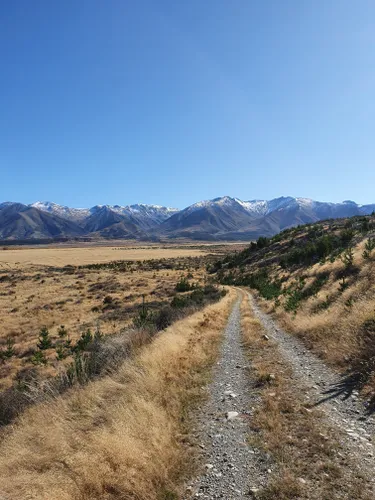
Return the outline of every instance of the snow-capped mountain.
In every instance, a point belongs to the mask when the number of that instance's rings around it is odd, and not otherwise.
[[[201,201],[192,205],[172,216],[155,229],[160,236],[175,237],[185,237],[197,239],[253,239],[262,235],[270,236],[285,228],[300,224],[309,223],[330,218],[348,217],[355,215],[371,214],[375,209],[375,205],[359,205],[354,202],[346,201],[339,203],[320,202],[306,198],[282,197],[271,200],[257,200],[243,201],[237,198],[225,196],[211,200]]]
[[[61,217],[55,214],[51,214],[31,206],[24,205],[20,203],[7,202],[0,204],[0,239],[6,240],[45,239],[64,237],[78,237],[84,234],[83,229],[74,222]]]
[[[178,211],[177,209],[155,205],[137,204],[128,206],[112,205],[99,205],[89,208],[72,208],[51,202],[42,202],[38,201],[30,205],[32,207],[42,211],[57,215],[63,218],[77,222],[82,222],[90,217],[94,216],[104,210],[110,211],[114,213],[135,218],[134,219],[151,221],[154,223],[160,223]]]
[[[155,224],[161,223],[172,215],[178,212],[179,210],[174,208],[166,207],[158,205],[136,204],[128,206],[123,207],[118,205],[112,206],[107,206],[112,210],[123,215],[131,216],[139,220],[150,221]]]
[[[200,201],[182,210],[156,205],[137,204],[133,205],[99,205],[89,208],[73,208],[49,202],[36,202],[30,205],[10,202],[0,203],[0,239],[11,239],[77,237],[83,236],[111,238],[134,238],[138,239],[182,237],[205,240],[249,240],[263,235],[270,236],[287,227],[326,219],[369,214],[375,211],[375,204],[359,205],[349,199],[341,203],[320,202],[308,198],[282,197],[271,200],[253,200],[245,201],[228,196],[224,196],[210,200]]]
[[[79,222],[83,220],[90,215],[90,209],[82,208],[72,208],[65,206],[59,205],[55,203],[51,202],[42,202],[38,201],[30,205],[29,206],[45,212],[59,216],[66,219]]]

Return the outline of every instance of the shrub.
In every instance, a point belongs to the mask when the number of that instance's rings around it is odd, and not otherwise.
[[[74,357],[73,362],[69,366],[66,373],[68,379],[70,384],[72,385],[76,382],[83,384],[87,382],[89,378],[88,372],[86,368],[86,361],[80,352],[77,352]]]
[[[66,337],[68,333],[67,330],[66,330],[64,325],[61,325],[58,329],[58,331],[57,332],[59,337],[62,338]]]
[[[366,218],[362,221],[360,229],[361,231],[361,232],[365,234],[371,230],[371,225],[368,219]]]
[[[375,238],[369,238],[366,242],[365,244],[365,248],[363,253],[363,257],[364,259],[369,260],[371,257],[372,253],[375,248]]]
[[[172,299],[171,303],[171,307],[179,309],[191,306],[202,306],[208,303],[213,302],[218,300],[226,294],[225,289],[220,290],[218,287],[211,284],[209,284],[202,288],[197,287],[189,294],[182,296],[176,296]]]
[[[344,306],[345,304],[345,308],[346,307],[350,309],[353,305],[353,298],[348,298],[345,302]]]
[[[291,312],[296,312],[299,306],[299,303],[302,298],[302,293],[298,290],[292,290],[288,292],[288,297],[285,303],[284,307],[286,311]]]
[[[349,286],[349,284],[346,280],[345,276],[343,276],[341,281],[339,283],[339,290],[340,292],[344,292]]]
[[[152,322],[152,313],[146,305],[145,302],[145,296],[143,296],[143,300],[142,305],[140,309],[137,314],[133,320],[133,325],[137,328],[143,328]]]
[[[93,340],[93,337],[89,328],[86,332],[82,333],[80,338],[77,341],[75,345],[72,349],[73,352],[78,353],[82,351],[86,350]]]
[[[41,350],[39,350],[35,352],[31,359],[31,363],[35,365],[43,365],[47,364],[47,360],[43,351]]]
[[[15,355],[15,350],[14,348],[15,342],[12,338],[8,337],[6,343],[6,347],[4,350],[0,350],[0,360],[2,360],[9,359]]]
[[[175,289],[178,292],[186,292],[192,289],[193,288],[188,281],[186,277],[182,277],[178,283],[176,284]]]
[[[354,252],[352,247],[349,247],[342,253],[340,257],[346,269],[349,269],[353,267],[354,257]]]
[[[162,330],[166,328],[170,325],[171,325],[175,317],[174,311],[173,310],[171,306],[165,306],[155,315],[154,322],[157,329],[158,330]]]
[[[317,294],[328,280],[329,276],[329,272],[325,272],[318,275],[310,286],[303,290],[302,295],[303,295],[303,299],[306,299],[312,296],[316,296]]]
[[[326,234],[317,238],[315,241],[308,241],[291,251],[280,259],[280,266],[285,269],[288,267],[295,265],[310,265],[328,257],[333,258],[335,257],[335,253],[337,254],[343,246],[345,247],[351,240],[354,234],[352,230],[344,230],[339,237],[335,236],[334,234],[328,235]]]
[[[59,344],[56,348],[56,359],[60,361],[66,358],[68,354],[66,350],[63,345]]]
[[[175,296],[172,300],[171,305],[171,307],[176,308],[183,308],[187,306],[188,304],[188,298],[186,297]]]
[[[240,285],[248,286],[257,290],[258,290],[262,297],[268,300],[276,299],[282,293],[281,282],[278,280],[270,280],[267,270],[263,269],[262,271],[253,274],[242,276],[236,284]]]
[[[354,236],[354,233],[353,229],[349,228],[344,230],[340,233],[340,238],[343,244],[346,245],[350,243]]]
[[[269,241],[268,238],[262,236],[260,237],[259,237],[256,244],[258,249],[260,249],[264,248],[269,245]]]
[[[67,338],[64,342],[63,346],[65,347],[63,348],[70,349],[72,348],[72,342],[70,338]]]
[[[321,302],[321,304],[319,304],[318,309],[325,310],[323,309],[328,309],[331,304],[333,300],[332,298],[327,295],[325,301]]]
[[[46,327],[42,327],[39,336],[37,346],[39,350],[44,350],[48,349],[52,347],[52,341],[48,330]]]
[[[361,324],[359,342],[359,348],[351,367],[351,377],[352,386],[359,389],[365,385],[375,373],[375,318],[369,318]]]

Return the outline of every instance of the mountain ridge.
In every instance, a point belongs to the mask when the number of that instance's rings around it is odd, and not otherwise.
[[[248,240],[263,236],[271,236],[286,228],[301,224],[312,223],[320,220],[358,215],[367,215],[375,211],[375,204],[360,205],[349,199],[340,203],[322,202],[307,198],[284,196],[270,200],[253,200],[245,201],[229,196],[223,196],[209,200],[202,200],[181,210],[159,205],[136,204],[130,205],[96,205],[90,208],[74,208],[50,202],[37,202],[27,205],[16,202],[8,202],[0,203],[0,240],[17,240],[47,238],[74,238],[78,237],[140,239],[167,239],[184,238],[200,240]]]

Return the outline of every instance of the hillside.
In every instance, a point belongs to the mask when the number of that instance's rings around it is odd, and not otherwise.
[[[248,287],[257,291],[261,305],[267,312],[271,312],[282,327],[301,338],[303,342],[331,365],[345,374],[341,390],[350,392],[355,389],[363,391],[375,401],[375,233],[375,215],[327,221],[288,229],[269,239],[261,237],[242,252],[228,256],[211,267],[210,271],[222,283]]]
[[[55,238],[68,235],[71,237],[79,236],[84,234],[84,230],[74,222],[61,217],[44,212],[32,207],[27,206],[20,204],[11,204],[0,207],[0,239],[14,239],[19,240],[32,238],[36,239],[43,238]]]

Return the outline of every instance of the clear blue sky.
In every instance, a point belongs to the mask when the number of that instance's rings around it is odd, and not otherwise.
[[[244,199],[271,198],[283,195],[303,196],[328,201],[351,199],[363,203],[375,201],[375,2],[371,0],[135,0],[17,0],[0,3],[0,160],[1,172],[0,201],[10,200],[28,203],[38,200],[48,200],[73,206],[91,206],[97,203],[124,204],[139,202],[164,204],[181,208],[196,201],[226,194]]]

